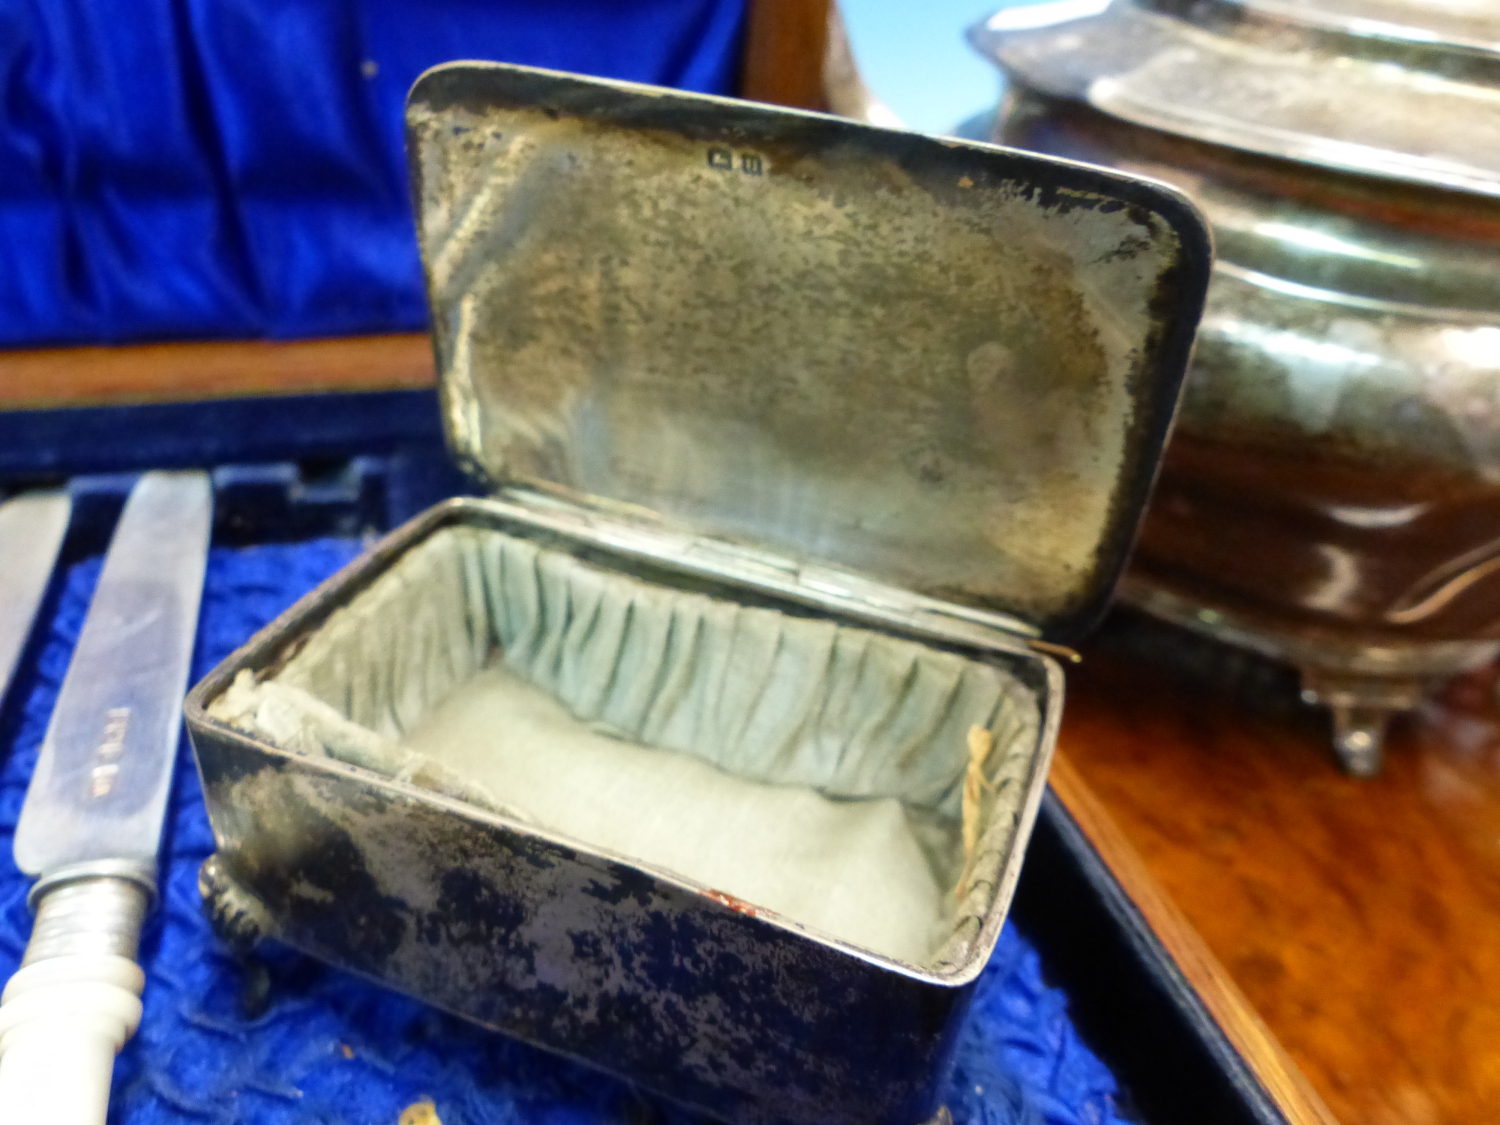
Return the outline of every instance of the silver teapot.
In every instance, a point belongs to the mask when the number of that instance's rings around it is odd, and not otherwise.
[[[1489,662],[1500,649],[1500,6],[1478,0],[1064,0],[1000,12],[970,31],[972,43],[1004,70],[1008,88],[994,123],[995,141],[1157,177],[1190,193],[1213,226],[1218,256],[1181,411],[1123,595],[1136,606],[1179,625],[1297,666],[1305,700],[1331,709],[1335,748],[1346,770],[1375,773],[1389,716],[1418,705],[1436,682]]]

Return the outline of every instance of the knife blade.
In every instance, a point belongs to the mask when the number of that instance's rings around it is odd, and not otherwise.
[[[180,733],[181,705],[190,668],[212,521],[212,489],[207,475],[196,472],[146,473],[133,488],[116,528],[24,802],[14,840],[15,861],[24,872],[39,877],[30,895],[36,921],[21,966],[0,996],[0,1122],[44,1120],[62,1125],[104,1125],[114,1056],[139,1024],[144,976],[136,960],[141,924],[156,894],[157,853]]]
[[[71,499],[65,491],[49,491],[23,494],[0,504],[0,701],[3,701],[48,586],[71,516]]]

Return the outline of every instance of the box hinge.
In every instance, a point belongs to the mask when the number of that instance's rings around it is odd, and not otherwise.
[[[522,508],[530,520],[538,519],[598,544],[672,568],[739,583],[824,608],[846,612],[960,642],[1030,650],[1076,660],[1072,650],[1042,640],[1038,627],[1013,616],[960,605],[866,578],[854,572],[780,555],[751,545],[680,531],[652,520],[647,514],[587,507],[552,493],[511,486],[501,491],[498,500]]]

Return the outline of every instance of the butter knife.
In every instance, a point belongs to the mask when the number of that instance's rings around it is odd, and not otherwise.
[[[54,569],[71,514],[71,500],[65,491],[25,493],[0,504],[0,702],[4,699]]]
[[[114,1056],[139,1025],[144,974],[135,960],[143,918],[156,897],[157,853],[180,733],[181,705],[190,668],[212,520],[212,489],[207,475],[196,472],[147,473],[135,484],[118,523],[73,658],[60,690],[14,837],[17,866],[38,879],[30,894],[35,926],[20,967],[0,996],[0,1123],[46,1121],[54,1125],[104,1125]]]

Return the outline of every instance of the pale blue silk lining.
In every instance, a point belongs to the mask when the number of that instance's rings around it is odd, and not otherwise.
[[[219,715],[293,750],[326,754],[586,838],[587,827],[529,815],[527,794],[507,791],[504,770],[476,768],[472,744],[447,752],[429,737],[404,741],[460,690],[498,692],[518,679],[552,696],[580,726],[575,737],[562,727],[535,752],[558,754],[559,784],[580,785],[565,755],[584,757],[615,740],[689,757],[757,786],[804,788],[837,803],[895,801],[906,812],[880,821],[907,825],[910,836],[892,843],[892,866],[905,863],[915,839],[927,856],[924,878],[942,885],[941,901],[924,892],[910,907],[936,913],[940,933],[921,960],[930,964],[961,961],[992,898],[1038,737],[1039,706],[1032,692],[1003,669],[887,635],[646,583],[494,530],[460,527],[440,530],[412,550],[315,633],[269,684],[240,683],[216,705]],[[974,724],[990,729],[996,741],[987,772],[996,788],[982,800],[982,834],[964,902],[952,902],[952,888],[965,861],[959,840],[960,796],[968,763],[967,733]],[[597,835],[628,854],[629,842],[601,823]],[[871,907],[881,902],[878,872],[847,876],[871,880]],[[693,877],[691,854],[675,865],[653,854],[647,857]],[[482,741],[485,726],[459,725],[467,742]],[[507,675],[477,674],[502,658]],[[682,767],[680,786],[705,776]],[[488,714],[505,715],[506,703],[492,700]],[[722,794],[722,785],[700,785],[704,794]],[[746,789],[745,802],[767,799]]]

